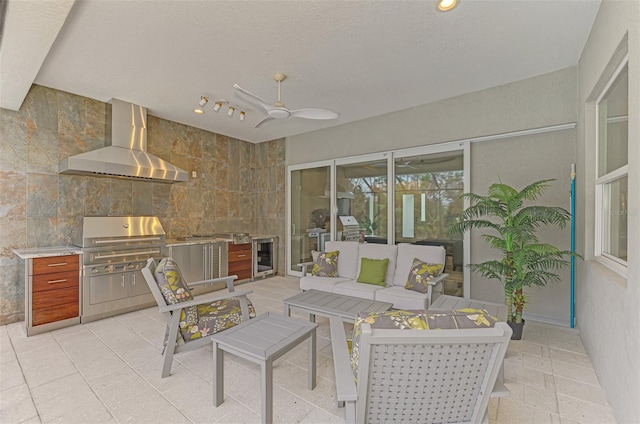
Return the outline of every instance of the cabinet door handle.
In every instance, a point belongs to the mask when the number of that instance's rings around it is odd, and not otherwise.
[[[136,284],[136,276],[134,273],[132,276],[132,285],[135,286]]]
[[[57,280],[51,280],[46,283],[49,284],[62,283],[67,281],[67,279],[61,279]]]
[[[125,286],[125,276],[123,273],[121,276],[121,287],[124,288]]]
[[[239,258],[245,257],[248,255],[245,254],[240,255],[236,256]]]
[[[49,267],[55,267],[68,265],[68,263],[67,262],[63,262],[61,263],[56,263],[46,265]]]

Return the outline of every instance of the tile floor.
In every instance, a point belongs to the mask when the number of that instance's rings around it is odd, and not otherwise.
[[[225,364],[225,402],[218,408],[212,407],[211,370],[211,351],[209,347],[177,355],[170,378],[160,379],[161,361],[160,348],[165,328],[156,307],[26,338],[22,323],[0,326],[0,423],[12,423],[213,423],[260,422],[259,371],[258,366],[227,354]],[[491,401],[489,411],[491,423],[614,423],[615,419],[577,332],[573,330],[527,322],[523,341],[512,341],[505,362],[505,383],[511,391],[511,397]],[[344,411],[336,406],[332,356],[327,319],[319,318],[318,341],[318,385],[312,392],[307,389],[306,358],[306,342],[274,363],[274,421],[281,423],[344,423]],[[299,292],[296,278],[274,277],[241,286],[255,290],[251,298],[258,312],[272,311],[282,313],[282,300]]]

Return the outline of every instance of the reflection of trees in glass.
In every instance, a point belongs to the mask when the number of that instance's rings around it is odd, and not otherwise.
[[[353,215],[367,235],[373,235],[382,237],[386,237],[387,233],[387,180],[386,176],[381,176],[377,177],[370,177],[349,179],[349,188],[354,194],[352,209]]]
[[[446,231],[465,207],[461,195],[464,189],[463,181],[464,171],[450,171],[446,172],[435,172],[423,174],[396,175],[396,196],[395,207],[396,239],[402,234],[402,195],[411,195],[415,196],[414,207],[414,217],[415,239],[446,239],[451,238]],[[425,220],[421,221],[421,196],[424,192],[425,196]]]

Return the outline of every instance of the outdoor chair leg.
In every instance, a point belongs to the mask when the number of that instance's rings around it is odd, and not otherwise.
[[[162,378],[168,377],[171,372],[172,364],[178,333],[179,320],[180,314],[180,310],[174,311],[171,315],[171,319],[170,328],[168,336],[167,343],[164,352],[164,360],[162,372]]]

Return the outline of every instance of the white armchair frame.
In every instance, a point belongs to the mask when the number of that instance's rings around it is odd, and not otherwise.
[[[249,311],[247,297],[253,290],[243,290],[235,291],[234,282],[238,277],[234,275],[191,283],[186,282],[190,288],[201,285],[224,282],[227,286],[227,292],[221,295],[215,293],[202,295],[190,301],[173,304],[167,304],[159,288],[153,275],[157,262],[152,257],[141,271],[158,305],[160,313],[166,316],[166,326],[163,355],[164,359],[162,371],[162,378],[168,377],[171,371],[174,354],[184,351],[196,349],[212,343],[210,337],[204,337],[180,344],[178,342],[180,314],[181,310],[188,307],[212,303],[216,301],[235,297],[239,298],[242,312],[242,321],[249,321]]]
[[[500,386],[500,396],[504,396],[504,386],[496,383],[512,332],[506,323],[497,322],[494,328],[472,329],[435,330],[372,329],[369,324],[362,324],[359,350],[358,377],[356,382],[351,368],[344,326],[340,318],[330,318],[330,325],[338,402],[346,402],[346,423],[403,422],[431,422],[488,423],[487,409],[494,387]]]

